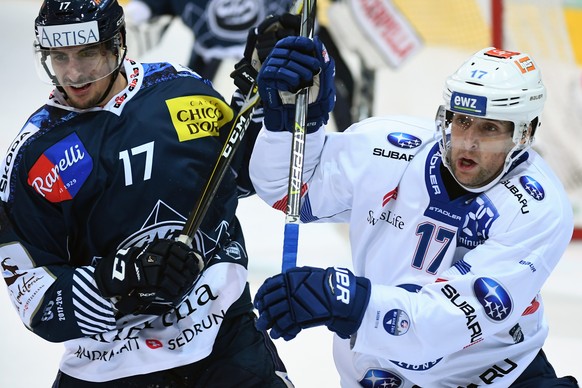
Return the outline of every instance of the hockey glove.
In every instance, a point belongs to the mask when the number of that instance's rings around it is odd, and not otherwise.
[[[160,239],[143,248],[134,247],[127,249],[122,249],[113,255],[104,257],[95,269],[95,277],[96,283],[103,296],[114,299],[114,303],[117,310],[124,315],[145,312],[163,313],[180,303],[185,294],[189,291],[203,268],[203,259],[201,254],[191,249],[186,245],[178,241]]]
[[[329,120],[329,114],[333,109],[335,102],[335,93],[334,76],[335,70],[333,58],[328,55],[325,47],[317,37],[313,41],[304,37],[287,37],[278,42],[265,61],[258,75],[259,92],[265,112],[264,124],[267,129],[273,131],[293,131],[295,116],[295,94],[302,88],[309,87],[309,102],[306,123],[306,132],[310,133],[315,131]]]
[[[235,69],[230,75],[238,89],[245,95],[247,95],[252,85],[256,79],[262,64],[277,42],[284,37],[300,34],[300,16],[287,13],[281,15],[270,15],[262,22],[257,27],[250,30],[248,35],[243,58],[235,65]]]
[[[304,328],[325,325],[332,331],[342,338],[347,338],[358,330],[370,297],[371,282],[363,277],[356,277],[350,270],[343,268],[329,268],[325,269],[309,267],[297,267],[267,279],[257,292],[254,303],[259,312],[259,318],[256,325],[258,329],[263,330],[271,329],[270,335],[273,339],[282,338],[288,341],[292,339]]]

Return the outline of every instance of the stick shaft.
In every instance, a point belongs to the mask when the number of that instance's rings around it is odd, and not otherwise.
[[[296,266],[297,257],[300,219],[301,196],[303,181],[303,166],[305,142],[305,135],[306,121],[309,97],[309,88],[304,88],[298,92],[296,99],[295,110],[295,123],[293,133],[293,139],[291,147],[290,165],[285,223],[282,264],[282,271],[284,272]],[[301,36],[308,37],[312,37],[315,14],[315,0],[306,0],[303,5],[301,23]]]
[[[260,97],[258,93],[258,87],[255,80],[237,116],[234,120],[226,141],[200,197],[196,203],[177,240],[191,246],[196,233],[200,226],[226,172],[229,167],[235,152],[242,141],[242,139],[251,121],[255,108],[260,102]],[[304,0],[296,0],[292,6],[290,12],[296,14],[303,11],[305,7]]]

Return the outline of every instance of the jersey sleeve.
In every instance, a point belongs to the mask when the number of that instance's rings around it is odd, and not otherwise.
[[[348,222],[355,198],[361,187],[374,187],[380,179],[387,189],[396,187],[400,178],[408,163],[421,148],[411,149],[398,160],[373,154],[385,152],[379,148],[387,143],[387,136],[392,131],[397,132],[405,129],[413,132],[420,138],[429,138],[432,134],[430,123],[423,121],[408,122],[405,126],[399,118],[380,118],[369,118],[353,125],[343,133],[325,132],[324,128],[306,136],[303,176],[301,215],[302,222],[317,222],[321,220],[327,222]],[[285,211],[287,200],[287,193],[292,134],[288,132],[274,132],[263,129],[258,136],[250,163],[251,177],[258,195],[271,206],[278,210]]]
[[[60,342],[115,329],[115,320],[113,308],[110,302],[101,296],[93,278],[93,267],[89,266],[74,267],[69,264],[68,241],[68,232],[59,208],[39,199],[37,195],[32,195],[32,189],[24,185],[25,177],[12,180],[12,193],[7,202],[2,202],[0,210],[0,256],[2,260],[3,275],[13,304],[25,326],[39,336],[51,342]],[[22,170],[16,169],[13,174],[23,174]]]

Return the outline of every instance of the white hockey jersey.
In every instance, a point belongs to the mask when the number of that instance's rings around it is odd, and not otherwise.
[[[461,191],[461,196],[451,197],[443,180],[451,177],[442,165],[433,121],[405,117],[378,117],[364,120],[342,133],[325,133],[323,129],[307,136],[304,164],[304,193],[301,212],[303,222],[349,222],[354,273],[372,280],[371,297],[360,328],[350,341],[334,337],[334,357],[343,387],[474,387],[478,386],[507,387],[520,375],[541,349],[548,332],[540,290],[558,262],[570,240],[573,228],[572,209],[561,184],[549,167],[535,151],[530,150],[496,186],[480,194]],[[281,210],[285,210],[291,133],[271,132],[263,129],[257,140],[251,161],[251,177],[258,194],[269,204]]]

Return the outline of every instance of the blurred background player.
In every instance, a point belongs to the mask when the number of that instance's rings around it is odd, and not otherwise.
[[[242,56],[249,30],[255,27],[269,15],[274,14],[281,14],[290,10],[293,0],[268,1],[264,0],[244,0],[240,1],[222,0],[130,0],[124,5],[129,23],[139,25],[161,16],[166,15],[179,18],[192,32],[194,38],[188,66],[205,78],[213,80],[222,61],[226,59],[238,60]],[[180,42],[175,42],[178,50]]]
[[[226,60],[238,61],[243,55],[249,30],[259,25],[269,15],[281,15],[289,11],[294,1],[287,0],[268,1],[264,0],[130,0],[124,4],[129,24],[139,27],[151,21],[152,28],[160,34],[164,34],[165,28],[157,24],[157,18],[165,16],[180,17],[181,21],[194,33],[193,45],[188,66],[205,78],[213,81],[222,62]],[[339,132],[351,125],[357,114],[354,110],[354,94],[356,90],[352,73],[328,29],[327,9],[333,0],[319,0],[317,4],[318,26],[318,34],[336,61],[336,108],[332,114]],[[181,48],[179,42],[175,42],[177,50]],[[146,27],[145,35],[149,34]]]

